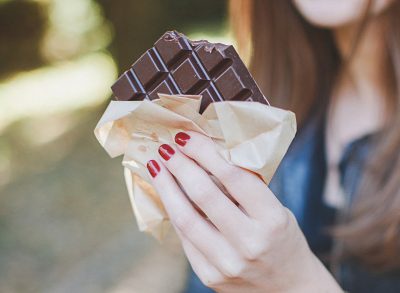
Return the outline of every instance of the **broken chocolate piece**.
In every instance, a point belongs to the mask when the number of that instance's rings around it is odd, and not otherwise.
[[[191,41],[185,36],[175,31],[167,32],[148,50],[123,74],[119,78],[112,87],[113,92],[117,100],[129,100],[158,99],[158,93],[173,94],[203,95],[200,113],[212,102],[224,101],[254,101],[269,104],[267,100],[263,95],[249,72],[235,50],[233,46],[216,43],[214,44],[207,41]]]

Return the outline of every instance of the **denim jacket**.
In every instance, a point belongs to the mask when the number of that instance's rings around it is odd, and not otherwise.
[[[327,232],[327,228],[335,224],[337,210],[324,204],[322,196],[327,171],[326,164],[324,133],[324,124],[317,118],[308,122],[297,135],[280,165],[269,186],[282,203],[293,212],[307,240],[312,251],[323,260],[325,256],[330,254],[335,244]],[[340,263],[338,272],[335,276],[343,289],[352,293],[389,293],[400,292],[400,271],[381,274],[374,273],[360,265],[356,261]],[[346,147],[339,167],[341,183],[348,203],[351,204],[359,183],[366,160],[373,151],[372,135],[368,135],[353,142]],[[186,292],[195,293],[214,292],[203,286],[194,273],[190,271]]]

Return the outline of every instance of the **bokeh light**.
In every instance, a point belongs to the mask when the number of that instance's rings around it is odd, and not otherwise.
[[[67,0],[0,0],[0,292],[179,292],[185,281],[187,263],[173,233],[161,244],[137,230],[123,179],[123,172],[119,159],[111,160],[94,138],[93,130],[111,96],[110,86],[121,71],[128,66],[166,30],[177,29],[196,39],[209,39],[213,41],[231,42],[226,19],[225,1],[165,0]]]

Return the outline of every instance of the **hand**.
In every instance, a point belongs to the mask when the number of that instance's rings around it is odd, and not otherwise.
[[[175,139],[177,146],[163,145],[159,148],[160,156],[158,160],[151,160],[147,165],[155,187],[161,198],[193,269],[205,285],[222,292],[342,292],[334,280],[310,250],[304,237],[292,213],[281,204],[263,181],[255,174],[230,164],[218,154],[213,141],[207,137],[195,132],[178,133]],[[214,175],[223,185],[234,201],[228,198],[214,182],[206,171]]]

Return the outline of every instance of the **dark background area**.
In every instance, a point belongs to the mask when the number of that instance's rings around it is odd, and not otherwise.
[[[34,1],[0,0],[0,292],[179,292],[184,282],[186,262],[173,233],[162,246],[149,236],[139,232],[134,220],[124,183],[120,158],[110,159],[94,138],[93,130],[111,96],[109,88],[120,72],[126,68],[166,30],[176,29],[194,38],[206,38],[225,42],[230,40],[226,19],[226,1],[207,0],[145,0],[41,0]]]

